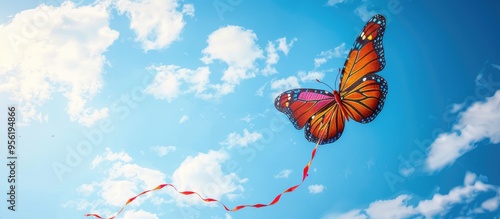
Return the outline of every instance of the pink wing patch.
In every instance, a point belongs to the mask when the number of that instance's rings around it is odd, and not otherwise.
[[[275,107],[280,111],[287,115],[294,127],[298,129],[302,129],[311,118],[311,117],[319,112],[335,103],[334,97],[332,93],[323,90],[315,89],[292,89],[284,92],[276,98],[275,103]]]

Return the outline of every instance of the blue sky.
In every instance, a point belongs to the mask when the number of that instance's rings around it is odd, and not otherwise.
[[[230,207],[243,204],[268,203],[283,190],[300,182],[314,144],[307,141],[302,130],[296,130],[285,116],[273,107],[275,95],[288,89],[299,87],[329,89],[314,80],[319,79],[332,86],[351,46],[367,20],[379,12],[387,17],[387,26],[384,41],[386,67],[379,74],[387,80],[389,89],[384,108],[377,118],[369,124],[348,123],[339,141],[319,147],[308,178],[295,192],[284,195],[276,206],[258,209],[249,208],[229,213],[219,205],[203,203],[194,197],[178,195],[170,187],[142,196],[126,207],[119,218],[133,219],[180,218],[392,218],[500,218],[500,175],[497,169],[500,152],[500,57],[496,26],[500,22],[499,3],[490,0],[480,5],[469,2],[415,1],[406,0],[374,1],[364,0],[278,1],[213,0],[209,1],[147,0],[67,1],[46,1],[4,2],[0,13],[0,121],[6,122],[8,106],[17,106],[17,155],[16,212],[11,212],[5,203],[0,212],[8,218],[82,218],[85,213],[96,213],[109,217],[117,213],[128,198],[162,183],[173,183],[179,190],[194,190],[205,196],[219,199]],[[7,166],[1,165],[0,191],[8,191]],[[7,163],[7,149],[2,149],[1,163]],[[6,133],[6,125],[0,125],[0,133]]]

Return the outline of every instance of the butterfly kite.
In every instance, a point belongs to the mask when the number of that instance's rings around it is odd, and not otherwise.
[[[149,192],[162,189],[166,187],[171,187],[180,194],[187,195],[195,195],[205,202],[219,202],[226,211],[237,211],[247,207],[260,208],[276,204],[284,193],[292,192],[302,184],[308,175],[309,168],[313,160],[319,145],[332,143],[340,137],[344,129],[346,120],[352,119],[361,123],[368,123],[374,120],[382,109],[388,89],[388,85],[384,78],[376,74],[384,68],[385,64],[384,52],[382,43],[386,22],[383,15],[375,15],[366,24],[361,33],[356,39],[351,49],[340,73],[339,89],[332,92],[316,89],[294,89],[283,92],[275,99],[275,107],[286,115],[297,129],[305,128],[305,137],[308,141],[316,143],[309,161],[303,170],[302,182],[287,189],[278,195],[269,204],[240,205],[233,208],[229,208],[218,200],[211,198],[204,198],[199,193],[191,191],[179,191],[171,184],[162,184],[153,189],[144,191],[136,196],[129,199],[117,214],[109,219],[113,219],[121,213],[127,205],[137,198]],[[85,214],[85,216],[92,216],[96,218],[104,218],[97,214]]]

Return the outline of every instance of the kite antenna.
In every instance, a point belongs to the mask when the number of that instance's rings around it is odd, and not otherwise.
[[[316,79],[316,81],[329,87],[332,91],[333,93],[334,89],[332,87],[327,84],[323,82],[318,79]]]
[[[341,71],[339,67],[338,72],[338,73],[336,77],[335,84],[336,86],[337,84],[337,80],[339,76]]]

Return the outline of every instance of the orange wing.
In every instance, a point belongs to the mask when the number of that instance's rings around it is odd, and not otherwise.
[[[375,73],[383,69],[385,65],[384,53],[382,43],[386,23],[385,18],[381,15],[375,15],[365,26],[363,30],[356,40],[348,56],[341,73],[339,89],[340,92],[352,89],[352,85],[356,82],[360,80],[365,76],[369,74]]]
[[[363,123],[368,123],[375,119],[382,109],[384,104],[386,95],[388,90],[388,85],[384,78],[380,76],[375,74],[370,75],[366,76],[361,80],[353,85],[353,89],[351,89],[343,94],[342,98],[343,98],[342,102],[349,116],[356,121]]]
[[[317,142],[321,139],[320,144],[327,144],[336,141],[341,135],[343,131],[345,122],[345,117],[340,110],[339,106],[335,100],[333,94],[327,91],[316,89],[293,89],[281,93],[275,100],[275,107],[280,111],[286,114],[296,129],[302,129],[305,125],[305,138],[311,142]]]
[[[383,107],[388,88],[387,83],[384,78],[375,74],[385,67],[385,61],[382,41],[385,29],[386,19],[381,15],[376,15],[368,21],[360,35],[357,38],[350,52],[342,70],[339,88],[340,96],[350,118],[362,123],[367,123],[371,121],[376,117]]]
[[[343,116],[338,104],[335,104],[314,115],[306,125],[305,131],[307,140],[311,142],[317,142],[320,140],[319,144],[328,144],[333,142],[340,138],[340,137],[343,132],[345,124],[345,117]]]

